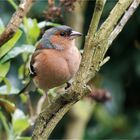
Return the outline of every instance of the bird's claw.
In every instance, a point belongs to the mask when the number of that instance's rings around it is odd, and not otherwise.
[[[67,84],[65,88],[66,91],[69,87],[70,89],[71,83],[67,82],[66,84]]]
[[[66,91],[65,93],[60,95],[63,101],[65,102],[69,102],[73,101],[73,99],[71,95],[66,93],[68,92]]]

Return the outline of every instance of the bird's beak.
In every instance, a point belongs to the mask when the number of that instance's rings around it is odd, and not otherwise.
[[[73,38],[78,37],[78,36],[82,36],[82,33],[76,31],[72,31],[70,35],[72,39]]]

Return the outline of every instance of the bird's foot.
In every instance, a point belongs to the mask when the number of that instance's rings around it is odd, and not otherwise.
[[[60,97],[61,95],[61,99],[63,103],[64,104],[72,101],[71,95],[70,97],[68,94],[61,94]]]
[[[48,106],[49,105],[52,103],[54,96],[50,94],[46,93],[46,98]]]
[[[69,87],[70,89],[71,83],[69,82],[65,83],[67,84],[65,88],[66,91]]]

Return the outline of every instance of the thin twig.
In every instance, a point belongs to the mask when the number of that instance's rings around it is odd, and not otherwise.
[[[18,8],[14,14],[13,15],[9,22],[4,31],[0,36],[0,47],[12,37],[17,30],[23,19],[25,15],[26,15],[30,8],[33,2],[33,0],[21,0],[21,3],[20,3]]]
[[[108,41],[109,37],[112,32],[114,28],[115,27],[122,16],[126,11],[126,10],[131,4],[134,0],[119,0],[111,11],[109,15],[105,21],[101,26],[97,32],[96,31],[96,36],[94,37],[94,41],[92,45],[93,45],[94,49],[92,60],[92,67],[90,69],[90,74],[88,76],[87,81],[94,77],[99,70],[100,70],[100,66],[104,58],[104,56],[109,47],[108,45]]]
[[[122,30],[125,25],[130,18],[134,13],[138,7],[140,3],[140,0],[134,0],[130,7],[129,8],[125,13],[120,21],[111,34],[109,38],[109,47],[112,43],[114,39],[115,41],[115,39]]]
[[[82,59],[80,67],[80,70],[78,72],[76,77],[75,78],[76,80],[74,81],[79,81],[78,79],[82,78],[81,81],[82,81],[81,84],[84,84],[82,85],[79,84],[80,88],[81,87],[86,84],[86,80],[88,75],[88,72],[92,64],[93,48],[94,50],[92,43],[93,45],[94,39],[94,37],[97,30],[98,26],[101,16],[104,6],[106,2],[106,0],[97,0],[96,3],[95,8],[91,22],[88,33],[86,37],[85,45]],[[86,67],[85,65],[86,63]],[[86,74],[83,74],[84,73]]]

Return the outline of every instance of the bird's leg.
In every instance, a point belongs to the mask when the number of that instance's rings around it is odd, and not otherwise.
[[[48,93],[48,92],[45,93],[46,97],[46,100],[48,105],[52,104],[51,103],[51,98],[49,94]]]
[[[27,98],[27,103],[29,111],[30,117],[33,118],[34,114],[33,108],[30,96],[28,92],[25,92],[25,94]]]
[[[48,95],[48,93],[47,91],[44,95],[43,93],[43,97],[42,95],[38,102],[36,112],[38,115],[40,113],[43,107],[44,106],[48,106],[51,102]]]
[[[36,113],[39,114],[41,112],[44,102],[46,98],[46,97],[45,93],[43,96],[41,96],[37,104]]]
[[[49,105],[51,104],[54,97],[51,92],[47,92],[45,93],[46,97],[46,104]]]

